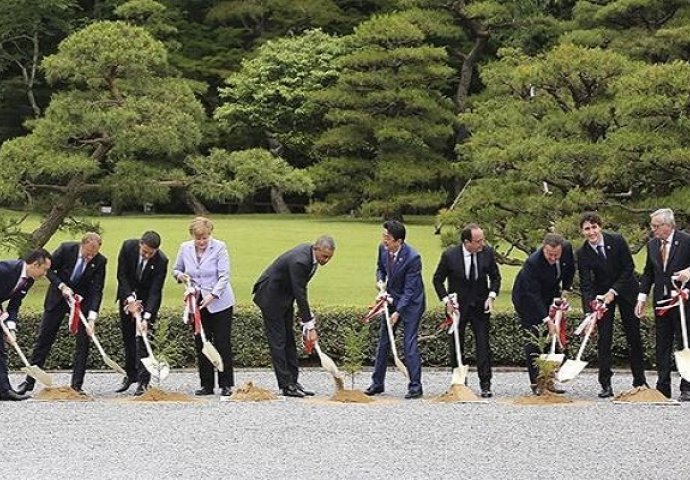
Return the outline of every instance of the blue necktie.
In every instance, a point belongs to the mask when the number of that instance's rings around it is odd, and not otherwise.
[[[83,257],[79,256],[77,262],[70,278],[70,283],[74,284],[79,281],[84,271],[86,264]]]

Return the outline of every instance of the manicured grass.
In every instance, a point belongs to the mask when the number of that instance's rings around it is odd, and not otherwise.
[[[333,234],[337,245],[336,254],[329,264],[320,268],[310,283],[309,291],[311,303],[318,304],[368,306],[375,297],[374,274],[377,247],[381,234],[381,222],[341,218],[324,218],[301,215],[211,215],[215,225],[214,236],[226,242],[230,251],[232,274],[231,282],[239,303],[251,304],[251,287],[265,267],[279,254],[299,243],[312,241],[321,234]],[[173,265],[180,243],[189,239],[187,229],[191,216],[152,215],[146,216],[100,217],[90,219],[101,223],[104,241],[102,253],[109,259],[103,305],[102,310],[111,310],[115,308],[116,271],[117,255],[123,241],[130,238],[138,238],[144,230],[153,229],[160,233],[163,240],[162,248]],[[434,234],[433,219],[429,217],[407,218],[408,242],[421,252],[428,303],[432,306],[438,302],[430,280],[441,253],[440,237]],[[504,289],[499,298],[499,310],[510,309],[510,289],[516,271],[516,267],[502,267]],[[164,304],[173,307],[180,305],[182,289],[170,276],[165,285]],[[41,310],[47,282],[43,280],[32,289],[24,304],[32,310]],[[51,252],[60,242],[77,238],[69,233],[60,232],[53,237],[47,247]],[[27,230],[37,224],[37,218],[27,220]],[[11,258],[12,252],[4,252],[3,258]]]

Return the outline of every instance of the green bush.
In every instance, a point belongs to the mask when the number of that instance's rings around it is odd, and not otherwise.
[[[236,306],[233,322],[232,341],[235,367],[267,367],[271,365],[261,315],[256,306]],[[344,338],[345,327],[354,322],[359,322],[366,310],[332,306],[328,307],[316,307],[321,348],[338,363],[342,364],[345,353]],[[494,366],[524,366],[523,349],[523,333],[515,316],[507,312],[491,317],[491,346]],[[438,308],[425,313],[420,330],[420,346],[425,366],[449,366],[448,334],[437,329],[444,316],[442,309]],[[194,367],[195,359],[191,328],[182,324],[180,310],[163,309],[160,313],[163,318],[171,318],[170,340],[179,343],[181,354],[179,359],[173,367]],[[97,324],[97,334],[107,353],[117,362],[123,364],[123,350],[118,315],[114,314],[103,314]],[[68,333],[65,318],[46,364],[47,369],[71,369],[74,340]],[[22,311],[18,342],[29,357],[40,325],[40,314]],[[618,318],[615,327],[613,348],[614,364],[623,366],[628,364],[626,343]],[[643,322],[642,330],[646,367],[652,367],[654,359],[654,326]],[[365,351],[366,364],[372,365],[378,338],[379,321],[369,323],[369,341]],[[583,357],[592,366],[596,366],[596,338],[592,337]],[[475,365],[474,342],[469,327],[466,336],[467,358],[469,365]],[[96,350],[92,347],[88,368],[105,368]],[[301,354],[302,365],[317,365],[319,359]],[[21,366],[16,355],[9,353],[11,369]],[[581,314],[572,313],[569,328],[574,329]],[[579,345],[579,339],[574,339],[570,358],[575,354]],[[295,322],[296,339],[300,339],[299,322]]]

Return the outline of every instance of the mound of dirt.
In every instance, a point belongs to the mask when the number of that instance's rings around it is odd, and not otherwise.
[[[673,403],[673,401],[664,396],[662,393],[657,390],[645,386],[641,386],[621,393],[615,396],[613,400],[618,402],[641,403]]]
[[[37,400],[46,401],[91,401],[94,399],[87,395],[81,394],[68,386],[62,386],[60,387],[45,387],[36,395],[33,398]]]
[[[346,403],[371,403],[375,400],[366,395],[360,390],[355,390],[337,389],[335,393],[329,400],[337,402]]]
[[[196,399],[186,394],[166,391],[156,388],[149,388],[142,395],[130,398],[130,400],[136,402],[196,402]]]
[[[248,381],[243,385],[235,390],[229,398],[232,401],[255,402],[277,400],[278,398],[274,393],[268,390],[255,386],[252,381]]]
[[[566,396],[552,393],[548,391],[540,395],[528,395],[517,397],[513,400],[513,403],[523,405],[545,405],[564,404],[573,403],[573,400]]]
[[[432,399],[432,402],[446,403],[463,402],[474,402],[481,401],[469,388],[463,385],[451,385],[450,389],[444,393]]]

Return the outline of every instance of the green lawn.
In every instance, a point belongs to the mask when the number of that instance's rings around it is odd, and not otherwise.
[[[337,248],[335,257],[329,264],[319,270],[310,283],[310,300],[315,304],[368,306],[377,292],[374,287],[374,273],[377,247],[381,232],[380,222],[340,218],[320,218],[301,215],[284,216],[278,215],[212,215],[215,225],[214,236],[226,242],[230,252],[232,275],[231,282],[239,303],[246,304],[251,302],[251,287],[262,271],[277,255],[299,243],[312,241],[320,234],[330,234],[335,237]],[[102,310],[111,310],[115,308],[116,270],[117,254],[123,240],[138,237],[147,229],[157,230],[163,238],[162,248],[173,263],[180,243],[188,239],[187,226],[191,216],[153,215],[147,216],[99,217],[92,219],[101,223],[104,241],[102,252],[109,260],[103,306]],[[434,235],[433,219],[429,217],[408,218],[408,242],[420,251],[423,261],[423,269],[429,304],[434,306],[437,300],[430,280],[441,253],[439,236]],[[501,269],[503,277],[503,290],[498,299],[498,310],[510,310],[510,290],[517,267],[505,267]],[[165,288],[164,305],[175,307],[180,304],[182,288],[169,277]],[[31,310],[40,310],[47,282],[42,280],[32,290],[25,303]],[[58,233],[46,247],[52,251],[60,242],[75,238],[67,233]],[[38,223],[34,217],[27,222],[27,230]],[[12,257],[11,252],[4,252],[3,258]]]

